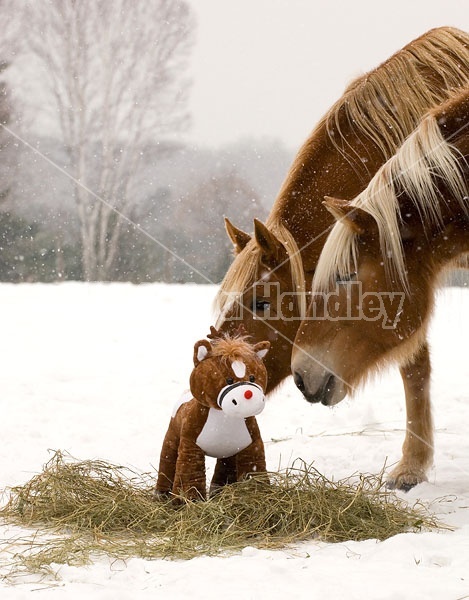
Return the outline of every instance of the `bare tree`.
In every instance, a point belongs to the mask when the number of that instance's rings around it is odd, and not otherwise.
[[[22,5],[26,26],[28,48],[37,56],[47,75],[47,84],[54,98],[54,107],[59,119],[61,134],[70,159],[69,170],[74,179],[74,194],[80,222],[83,253],[83,272],[87,280],[107,279],[116,257],[123,222],[130,213],[134,202],[134,186],[138,179],[136,172],[147,142],[159,142],[163,148],[170,135],[184,127],[187,122],[186,101],[188,82],[183,76],[192,42],[193,18],[185,0],[36,0]]]
[[[9,168],[9,157],[5,159],[11,147],[11,140],[2,128],[0,132],[0,203],[3,202],[8,195],[10,182],[8,174]],[[0,79],[0,124],[7,126],[10,120],[11,113],[10,96],[9,89],[6,82]],[[8,68],[8,63],[0,60],[0,76],[2,76],[4,71]]]
[[[219,171],[199,182],[182,197],[173,218],[182,226],[179,231],[173,230],[174,239],[170,245],[190,264],[197,264],[199,269],[213,282],[221,281],[232,259],[232,244],[228,239],[223,225],[225,216],[235,215],[237,226],[251,232],[254,217],[265,219],[267,211],[262,208],[258,194],[244,178],[240,176],[235,168],[226,168]],[[172,265],[172,257],[168,256],[172,277],[182,280],[192,277],[197,281],[197,273],[190,274],[182,264]],[[203,210],[199,209],[203,203]]]

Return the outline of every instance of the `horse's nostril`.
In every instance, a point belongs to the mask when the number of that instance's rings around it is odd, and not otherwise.
[[[304,392],[305,391],[305,387],[304,382],[302,377],[299,373],[295,372],[294,376],[294,380],[295,384],[301,392]]]

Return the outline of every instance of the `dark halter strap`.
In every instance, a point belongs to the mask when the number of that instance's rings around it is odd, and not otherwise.
[[[222,407],[222,403],[226,395],[232,391],[234,389],[242,385],[249,384],[249,385],[257,387],[258,389],[262,391],[262,388],[257,384],[253,382],[247,381],[240,381],[238,382],[230,385],[225,388],[221,394],[217,399],[217,403],[220,408]]]

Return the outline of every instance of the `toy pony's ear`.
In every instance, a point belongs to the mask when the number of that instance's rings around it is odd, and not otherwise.
[[[270,348],[271,345],[269,341],[263,341],[258,343],[253,346],[254,350],[259,358],[263,359],[268,352]]]
[[[211,355],[212,349],[210,342],[206,340],[199,340],[194,346],[194,357],[193,355],[194,365],[196,366]]]

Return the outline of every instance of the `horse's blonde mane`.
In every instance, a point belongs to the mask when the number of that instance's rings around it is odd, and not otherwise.
[[[467,202],[467,187],[459,160],[459,152],[448,143],[442,135],[436,118],[430,113],[392,158],[387,161],[377,172],[365,190],[350,203],[364,210],[374,218],[378,227],[382,258],[389,283],[394,289],[398,283],[408,293],[407,274],[400,230],[399,192],[404,190],[416,207],[423,225],[442,227],[442,205],[445,201],[438,192],[437,181],[443,180],[449,192],[468,215],[469,209]],[[357,235],[350,226],[339,221],[334,226],[323,248],[313,280],[313,293],[320,293],[331,289],[337,277],[342,278],[357,270]]]
[[[351,161],[360,159],[355,148],[347,142],[341,123],[347,122],[356,134],[371,139],[381,151],[385,159],[390,158],[405,139],[416,127],[427,110],[441,103],[449,97],[454,89],[469,83],[469,35],[458,29],[443,27],[428,32],[399,51],[380,66],[354,81],[319,123],[296,157],[274,204],[266,224],[286,248],[289,256],[292,276],[292,290],[299,292],[300,316],[304,315],[306,304],[304,270],[301,255],[295,240],[286,227],[283,211],[285,200],[288,196],[291,182],[304,173],[303,166],[316,146],[315,142],[325,130],[335,147]],[[222,282],[215,301],[215,308],[220,322],[246,289],[255,282],[259,275],[257,271],[260,259],[260,251],[254,239],[246,247],[235,259]]]
[[[344,115],[347,123],[352,123],[356,132],[361,132],[378,146],[385,159],[390,158],[407,137],[417,126],[422,116],[432,107],[440,104],[450,96],[454,90],[469,81],[468,65],[469,61],[469,35],[455,28],[441,27],[430,31],[410,43],[378,67],[352,82],[343,95],[332,107],[325,118],[326,127],[332,141],[343,153],[347,153],[351,159],[360,159],[354,148],[348,145],[345,138],[342,134],[341,119]]]

